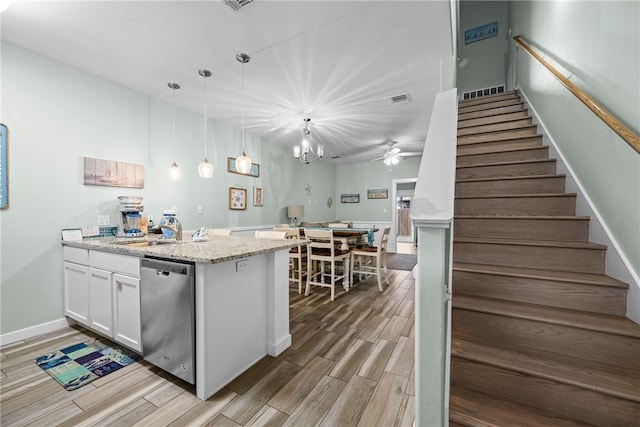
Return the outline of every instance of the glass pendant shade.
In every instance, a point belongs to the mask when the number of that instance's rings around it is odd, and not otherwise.
[[[293,148],[293,152],[294,158],[300,158],[301,153],[301,149],[300,145],[294,145]]]
[[[198,166],[198,173],[200,177],[205,178],[209,178],[213,177],[214,172],[214,168],[212,164],[208,162],[209,161],[205,158]]]
[[[182,171],[175,161],[174,161],[170,167],[168,169],[169,176],[172,180],[176,181],[180,180],[182,175]]]
[[[250,172],[252,163],[250,158],[245,155],[244,150],[242,154],[242,155],[236,159],[236,168],[238,172],[243,174],[247,174]]]

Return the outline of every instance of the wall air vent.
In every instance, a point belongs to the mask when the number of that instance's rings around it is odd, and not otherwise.
[[[404,94],[395,95],[390,97],[391,102],[394,104],[406,103],[411,102],[411,98],[408,93],[404,93]]]
[[[237,13],[243,8],[247,6],[253,2],[255,0],[220,0],[235,13]]]
[[[479,98],[479,97],[491,95],[503,93],[505,92],[505,85],[500,85],[492,87],[474,90],[467,92],[462,93],[462,99],[468,99]]]

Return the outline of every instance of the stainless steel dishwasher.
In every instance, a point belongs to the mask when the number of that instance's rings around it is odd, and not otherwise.
[[[149,258],[142,258],[141,263],[141,323],[143,358],[151,363],[191,384],[195,384],[195,313],[194,264]]]

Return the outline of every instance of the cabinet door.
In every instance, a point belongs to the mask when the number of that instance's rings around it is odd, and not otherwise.
[[[108,271],[90,268],[89,275],[89,316],[90,322],[89,326],[93,329],[109,337],[113,336],[112,289],[111,283],[113,273]]]
[[[86,326],[89,324],[89,267],[84,265],[77,264],[64,261],[64,293],[65,315],[73,319]]]
[[[114,292],[113,302],[114,310],[114,339],[130,348],[142,352],[141,337],[140,298],[140,279],[125,275],[113,274]]]

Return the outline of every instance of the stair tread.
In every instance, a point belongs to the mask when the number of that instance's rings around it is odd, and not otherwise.
[[[549,280],[563,282],[579,283],[589,285],[594,285],[611,287],[616,288],[628,289],[629,285],[609,276],[602,274],[575,272],[514,267],[499,265],[477,264],[471,263],[453,262],[453,270],[458,271],[472,272],[484,274],[536,279],[543,280]]]
[[[469,199],[492,198],[522,198],[545,197],[577,197],[576,193],[535,193],[533,194],[489,194],[462,196],[455,196],[455,199]]]
[[[456,179],[455,183],[470,182],[477,182],[500,181],[516,180],[531,179],[535,179],[560,178],[564,178],[567,176],[564,174],[541,174],[539,175],[524,175],[510,176],[488,177],[476,178]]]
[[[503,137],[498,139],[492,140],[485,140],[475,141],[477,140],[457,142],[457,148],[467,147],[495,142],[499,142],[504,143],[508,142],[512,143],[520,140],[524,140],[534,138],[542,138],[542,135],[538,134],[533,135],[520,135],[514,136],[502,135]]]
[[[640,379],[632,369],[620,370],[612,372],[616,369],[597,362],[585,361],[575,358],[558,357],[554,354],[542,355],[520,353],[459,339],[452,341],[452,356],[506,369],[571,385],[623,399],[640,402]]]
[[[449,418],[457,423],[470,426],[499,427],[508,426],[531,427],[547,426],[570,427],[584,426],[586,424],[559,418],[550,413],[503,399],[494,398],[485,394],[459,388],[450,390],[450,411]]]
[[[508,245],[525,246],[541,246],[563,248],[593,249],[598,250],[606,250],[607,246],[591,242],[573,241],[560,241],[538,240],[524,240],[502,239],[467,237],[454,237],[454,243],[476,243]]]
[[[490,154],[507,152],[526,151],[535,150],[548,149],[548,146],[528,147],[508,147],[500,146],[498,147],[487,147],[488,152],[478,153],[466,153],[458,154],[457,157],[474,156],[481,154]]]
[[[462,309],[536,321],[584,329],[634,338],[640,338],[640,326],[627,318],[603,314],[583,312],[568,309],[547,307],[531,304],[481,297],[458,295],[453,294],[452,305],[453,309]]]
[[[556,215],[558,216],[550,215],[482,215],[455,215],[453,219],[499,219],[497,220],[509,219],[520,220],[518,219],[533,220],[568,220],[572,221],[576,220],[585,221],[591,220],[589,216],[566,216]]]
[[[468,134],[458,135],[457,134],[458,138],[474,137],[485,136],[489,136],[493,134],[501,134],[499,135],[525,130],[533,130],[537,129],[537,124],[527,124],[512,128],[504,129],[486,130]],[[480,126],[485,126],[484,124]]]
[[[497,162],[487,162],[456,166],[456,169],[461,169],[482,167],[487,166],[495,166],[518,165],[538,163],[555,163],[557,159],[532,159],[530,160],[520,160]]]
[[[531,117],[519,117],[517,118],[510,118],[497,122],[493,122],[477,124],[466,126],[461,127],[460,124],[471,119],[467,119],[458,121],[457,131],[463,130],[467,131],[473,128],[477,127],[496,126],[496,127],[522,121],[529,121]],[[516,130],[522,127],[528,127],[532,125],[528,122],[527,124],[513,128],[500,129],[496,129],[492,131],[486,131],[482,132],[472,133],[469,135],[474,135],[484,133],[488,133],[498,131]]]

